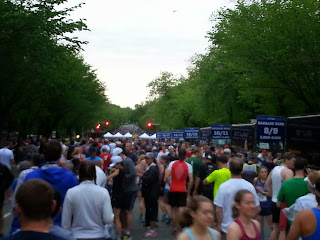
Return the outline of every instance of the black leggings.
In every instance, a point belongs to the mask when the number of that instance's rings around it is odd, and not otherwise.
[[[146,213],[145,217],[146,221],[146,225],[149,226],[151,221],[157,221],[158,215],[158,198],[152,197],[145,197],[144,199],[145,203]]]

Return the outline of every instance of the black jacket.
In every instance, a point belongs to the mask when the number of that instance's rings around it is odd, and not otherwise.
[[[155,165],[156,166],[151,166],[144,174],[142,177],[142,196],[145,197],[154,198],[158,198],[159,194],[159,190],[160,186],[159,181],[159,170],[157,166]]]

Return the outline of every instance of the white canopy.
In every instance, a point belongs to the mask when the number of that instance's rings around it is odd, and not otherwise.
[[[156,133],[154,134],[151,136],[150,135],[150,139],[156,139],[157,137],[156,138]]]
[[[119,132],[117,133],[112,137],[117,138],[122,138],[124,136]]]
[[[106,138],[110,138],[111,137],[112,139],[113,135],[109,132],[108,132],[103,136]]]
[[[132,138],[132,133],[131,135],[128,131],[123,137],[128,138]]]
[[[139,138],[144,139],[149,139],[150,137],[148,134],[144,133],[143,134],[139,136]]]

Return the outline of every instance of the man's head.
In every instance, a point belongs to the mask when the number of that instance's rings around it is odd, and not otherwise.
[[[46,162],[56,162],[60,160],[62,152],[62,147],[58,140],[50,140],[46,145],[44,153],[44,155]]]
[[[298,156],[295,160],[294,165],[294,170],[297,171],[304,171],[306,168],[308,164],[308,162],[305,158],[299,157]]]
[[[131,152],[132,150],[132,144],[129,142],[128,141],[125,145],[125,153],[127,153],[127,154]]]
[[[296,159],[295,160],[295,155],[290,153],[291,152],[286,152],[288,153],[285,153],[283,157],[283,161],[284,165],[291,169],[294,169],[294,163]]]
[[[226,156],[222,155],[221,155],[217,157],[217,160],[216,160],[219,167],[220,169],[224,164],[225,166],[228,162],[228,158]]]
[[[211,150],[206,150],[204,156],[204,160],[207,162],[212,162],[213,160],[213,156],[215,155],[213,155]]]
[[[96,179],[96,171],[94,163],[91,161],[84,161],[80,163],[79,170],[79,182],[82,182],[87,180],[91,181],[95,181]]]
[[[265,149],[261,151],[261,154],[266,157],[268,154],[267,149],[266,151]]]
[[[88,151],[88,155],[92,158],[95,158],[96,156],[96,148],[92,146],[93,147],[90,147]]]
[[[167,148],[169,149],[169,153],[172,154],[175,152],[175,148],[171,145]]]
[[[54,189],[50,185],[50,184],[42,180],[38,179],[32,179],[21,184],[16,194],[16,206],[15,208],[20,222],[22,227],[28,222],[33,221],[49,221],[52,213],[53,213],[56,206],[56,202],[54,200]]]
[[[231,149],[227,148],[226,147],[223,151],[223,155],[227,157],[229,160],[231,157]]]
[[[232,175],[236,175],[237,176],[241,175],[241,173],[243,169],[243,160],[237,157],[233,157],[235,158],[231,158],[229,162],[229,169]]]
[[[196,147],[195,147],[192,152],[192,153],[195,157],[200,158],[201,156],[200,152],[200,148]]]
[[[180,161],[184,161],[186,158],[186,149],[182,148],[180,148],[178,152],[178,157]]]

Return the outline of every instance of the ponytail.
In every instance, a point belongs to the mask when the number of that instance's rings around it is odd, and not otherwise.
[[[179,221],[180,227],[183,228],[188,227],[192,225],[193,221],[191,214],[191,209],[190,209],[186,207],[186,208],[183,209],[180,216]]]

